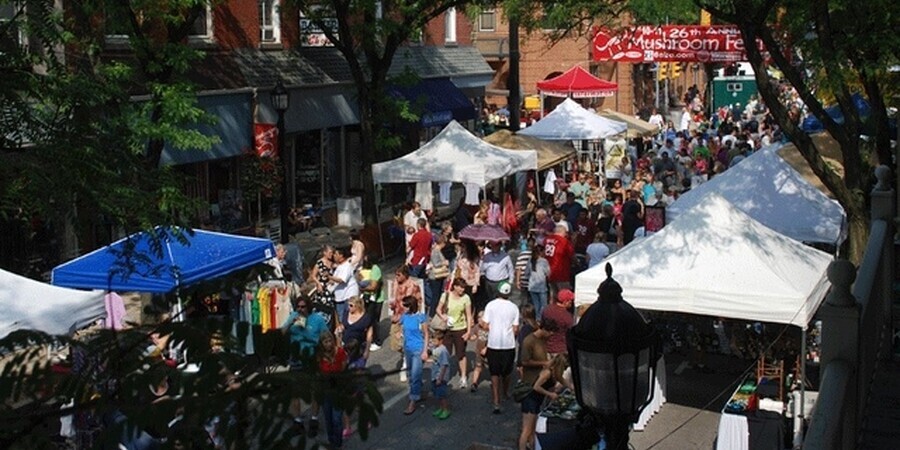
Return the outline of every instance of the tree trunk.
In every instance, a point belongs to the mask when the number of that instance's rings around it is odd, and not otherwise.
[[[841,249],[839,256],[847,259],[858,266],[861,262],[866,248],[870,230],[869,227],[869,222],[865,211],[855,211],[847,210],[848,230],[848,237]]]
[[[360,156],[362,164],[360,177],[363,193],[362,206],[364,221],[371,219],[373,223],[378,223],[378,216],[375,191],[369,188],[373,183],[371,166],[375,162],[376,136],[377,131],[374,124],[373,113],[375,108],[368,88],[358,89],[358,98],[360,109]]]

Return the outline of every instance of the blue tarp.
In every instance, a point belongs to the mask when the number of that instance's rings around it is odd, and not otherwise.
[[[183,234],[189,243],[184,244],[173,237],[172,232],[158,232],[162,239],[154,239],[147,232],[139,232],[100,249],[55,267],[52,272],[51,283],[58,286],[87,289],[100,289],[127,292],[169,293],[179,287],[225,275],[231,272],[262,262],[275,256],[274,246],[270,240],[199,230],[195,230],[193,235]],[[161,251],[152,251],[153,244],[160,244]]]
[[[871,112],[871,107],[865,98],[860,93],[855,93],[850,97],[857,110],[858,116],[862,119],[867,118]],[[801,129],[809,133],[817,132],[825,129],[820,120],[811,114],[801,123]],[[844,120],[843,113],[840,106],[836,104],[825,108],[826,113],[839,124],[843,124]]]

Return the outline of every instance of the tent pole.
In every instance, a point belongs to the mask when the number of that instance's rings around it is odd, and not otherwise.
[[[805,364],[807,348],[807,327],[803,327],[802,331],[801,352],[799,360],[800,366],[800,400],[799,411],[795,413],[795,422],[799,421],[799,426],[794,426],[794,446],[802,445],[804,437],[803,434],[803,429],[805,417],[805,395],[806,373]]]
[[[375,200],[376,206],[375,204],[376,213],[375,222],[378,235],[382,259],[386,258],[385,252],[383,235],[380,222],[380,205],[378,200],[378,196],[377,189],[378,186],[373,177],[373,197]]]
[[[540,95],[540,118],[543,119],[544,117],[544,94],[541,90]]]

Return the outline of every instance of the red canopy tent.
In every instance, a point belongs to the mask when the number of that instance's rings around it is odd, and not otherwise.
[[[614,95],[617,91],[618,87],[616,83],[600,79],[594,76],[580,66],[575,66],[564,73],[552,79],[537,82],[537,87],[541,94],[550,96],[561,97],[585,98],[596,97],[608,97]]]

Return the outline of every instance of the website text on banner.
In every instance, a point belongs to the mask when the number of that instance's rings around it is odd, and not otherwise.
[[[704,26],[700,25],[668,25],[664,26],[640,26],[628,28],[615,32],[608,29],[599,29],[593,38],[593,61],[612,61],[637,63],[661,61],[674,62],[734,62],[746,60],[745,48],[740,31],[736,26],[727,25]],[[757,40],[757,45],[762,49],[762,42]]]

